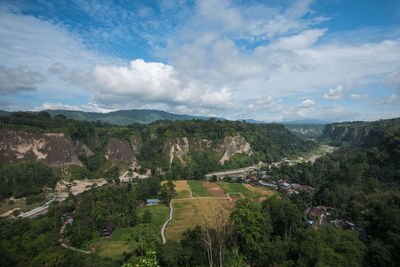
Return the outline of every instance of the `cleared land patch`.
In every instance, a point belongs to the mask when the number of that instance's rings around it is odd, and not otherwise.
[[[105,258],[107,257],[111,258],[115,260],[119,260],[123,259],[123,252],[130,252],[133,250],[125,240],[125,236],[129,233],[130,229],[116,229],[110,239],[100,238],[96,240],[95,245],[96,247],[99,246],[96,250],[96,254],[100,256]]]
[[[215,197],[224,197],[227,195],[224,192],[224,191],[218,184],[214,182],[210,182],[204,181],[203,184],[203,186],[207,189],[208,193]]]
[[[192,191],[192,196],[195,197],[202,197],[211,196],[207,190],[203,185],[203,181],[195,180],[188,180],[187,182],[190,187]]]
[[[174,240],[178,241],[182,238],[182,234],[188,229],[194,228],[197,225],[202,225],[206,224],[211,227],[214,227],[215,225],[216,218],[221,212],[228,216],[230,211],[234,206],[234,201],[227,201],[226,199],[206,198],[202,199],[178,200],[174,200],[173,205],[174,212],[173,213],[173,220],[169,224],[166,229],[166,236],[167,240]]]
[[[244,188],[245,187],[253,193],[254,193],[252,198],[257,198],[261,201],[267,199],[265,198],[270,197],[276,195],[276,192],[261,186],[253,186],[249,184],[243,184]],[[248,197],[250,197],[248,193],[243,193]]]

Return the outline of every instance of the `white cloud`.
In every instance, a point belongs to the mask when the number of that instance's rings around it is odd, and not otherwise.
[[[363,100],[367,98],[368,98],[368,94],[351,94],[350,97],[350,99],[357,101]]]
[[[339,100],[343,98],[344,94],[344,89],[342,85],[340,85],[335,88],[330,88],[328,92],[329,93],[324,94],[323,98],[326,100]]]
[[[323,36],[327,30],[326,28],[324,29],[316,29],[306,30],[297,35],[295,35],[288,37],[283,37],[279,38],[277,42],[271,44],[270,48],[279,49],[296,50],[308,48],[312,45],[317,42],[320,37]]]
[[[310,116],[329,115],[327,111],[308,98],[324,95],[326,100],[341,100],[354,81],[359,87],[381,82],[399,89],[398,70],[400,66],[400,40],[395,38],[386,40],[352,43],[345,39],[330,39],[331,30],[324,28],[319,24],[329,18],[316,16],[311,7],[312,0],[299,0],[278,8],[260,4],[239,4],[229,1],[203,0],[191,6],[161,1],[166,13],[178,9],[185,9],[184,14],[175,14],[179,19],[175,21],[165,17],[142,21],[128,12],[122,13],[108,4],[102,7],[94,2],[78,1],[79,7],[101,24],[98,29],[93,24],[87,27],[88,35],[73,31],[61,24],[16,12],[0,10],[0,56],[3,65],[10,69],[23,64],[33,72],[44,73],[48,70],[51,74],[46,81],[40,84],[36,93],[47,103],[62,102],[65,97],[75,97],[84,95],[99,107],[113,109],[151,107],[177,112],[225,115],[238,114],[241,109],[259,116],[265,111],[283,116]],[[157,55],[165,62],[148,62],[138,59],[129,62],[100,54],[84,45],[95,40],[85,37],[103,34],[105,40],[131,38],[144,38],[158,46]],[[277,99],[292,100],[294,96],[298,99],[308,99],[296,104],[285,106]],[[328,110],[338,115],[351,114],[340,105]],[[166,30],[162,35],[152,36],[153,31]],[[350,95],[351,100],[360,99],[365,95]],[[124,23],[115,22],[120,17]],[[136,36],[139,32],[148,36]]]
[[[70,110],[77,111],[94,112],[98,112],[105,113],[110,112],[116,110],[110,109],[106,109],[100,108],[97,104],[91,103],[86,104],[81,106],[70,105],[61,103],[57,103],[45,102],[40,106],[33,108],[32,111],[51,110]]]
[[[273,113],[277,113],[275,112],[281,111],[279,106],[278,105],[279,101],[276,101],[270,96],[267,97],[256,101],[250,104],[249,103],[248,109],[251,111],[267,111]]]
[[[33,91],[37,89],[37,84],[42,83],[46,80],[44,76],[37,72],[30,71],[27,67],[20,66],[15,68],[6,68],[0,67],[0,94],[14,94],[23,91]]]
[[[386,76],[382,81],[382,83],[390,86],[395,87],[393,88],[399,92],[400,92],[400,71],[395,71]]]
[[[396,95],[394,94],[388,97],[381,98],[372,100],[373,101],[368,102],[368,105],[400,105],[400,98]]]
[[[177,72],[173,66],[161,63],[153,62],[146,62],[142,59],[131,61],[129,66],[96,66],[92,72],[85,73],[77,70],[69,71],[62,65],[58,63],[53,64],[49,71],[57,75],[62,79],[75,85],[85,88],[91,92],[94,100],[106,106],[113,106],[117,103],[121,105],[131,103],[136,104],[143,103],[164,103],[171,106],[180,105],[184,105],[192,107],[199,107],[219,109],[229,108],[232,104],[231,97],[231,92],[227,87],[217,91],[210,88],[204,88],[205,85],[191,80],[187,77]]]
[[[301,102],[301,103],[297,105],[298,108],[303,109],[309,108],[315,105],[315,102],[312,100],[308,99]]]

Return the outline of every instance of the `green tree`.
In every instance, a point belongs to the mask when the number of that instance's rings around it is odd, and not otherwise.
[[[152,221],[152,212],[151,214],[150,210],[146,209],[144,212],[141,222],[144,224],[150,224]]]
[[[232,210],[231,217],[231,221],[233,224],[233,235],[236,239],[239,250],[250,262],[254,262],[261,255],[263,247],[269,240],[270,234],[272,230],[271,222],[268,214],[263,214],[261,211],[261,205],[250,200],[246,199],[241,199],[236,202],[236,207]]]
[[[147,251],[154,251],[160,243],[159,236],[151,226],[147,224],[140,224],[135,227],[131,229],[126,239],[128,243],[134,248],[134,254],[138,256],[145,256]]]

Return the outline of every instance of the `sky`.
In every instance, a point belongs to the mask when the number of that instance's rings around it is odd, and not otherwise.
[[[9,111],[59,109],[105,112],[124,109],[157,109],[174,113],[223,117],[229,119],[251,119],[268,122],[313,119],[331,122],[340,121],[373,120],[400,117],[400,1],[396,0],[270,0],[266,1],[244,0],[204,0],[200,1],[168,0],[116,1],[50,0],[0,1],[0,109]]]

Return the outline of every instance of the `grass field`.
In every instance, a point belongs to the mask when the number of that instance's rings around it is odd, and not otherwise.
[[[225,199],[207,198],[202,199],[180,200],[174,200],[173,205],[174,210],[173,215],[173,220],[169,224],[166,229],[166,238],[169,240],[173,240],[178,241],[182,238],[182,234],[188,229],[194,228],[197,225],[201,225],[205,223],[211,227],[215,226],[215,219],[217,215],[221,212],[229,216],[229,210],[234,207],[234,202],[229,202]]]
[[[211,196],[208,192],[206,188],[203,185],[203,181],[193,180],[188,180],[187,182],[190,187],[192,191],[192,196],[195,197],[200,197]]]
[[[124,241],[124,236],[128,234],[130,230],[131,229],[118,229],[113,232],[113,234],[110,239],[108,239],[100,238],[96,240],[97,245],[101,245],[96,249],[96,253],[98,256],[106,258],[107,257],[115,260],[119,260],[123,259],[123,252],[129,252],[133,249]]]
[[[115,260],[121,260],[123,257],[123,252],[129,252],[133,249],[125,242],[125,236],[129,233],[130,229],[116,229],[112,234],[111,238],[107,239],[103,238],[97,238],[91,242],[89,247],[94,246],[98,247],[95,253],[101,257],[107,257],[111,258]],[[152,220],[151,225],[158,234],[164,222],[168,219],[169,215],[169,207],[162,205],[158,205],[156,206],[146,206],[138,211],[138,215],[139,219],[142,217],[145,210],[149,210],[152,215]]]
[[[230,183],[221,181],[216,183],[221,186],[224,190],[224,192],[230,194],[235,194],[249,192],[251,191],[242,184],[238,183]]]
[[[269,197],[276,195],[276,191],[271,190],[266,188],[262,186],[257,186],[255,187],[249,184],[243,184],[243,186],[247,188],[249,190],[253,192],[255,192],[259,194],[264,196]]]
[[[159,232],[162,226],[169,216],[169,207],[165,205],[158,205],[156,206],[146,206],[141,209],[138,211],[138,215],[139,219],[142,218],[143,214],[145,210],[149,210],[152,215],[152,219],[151,226],[156,230],[154,231]]]

